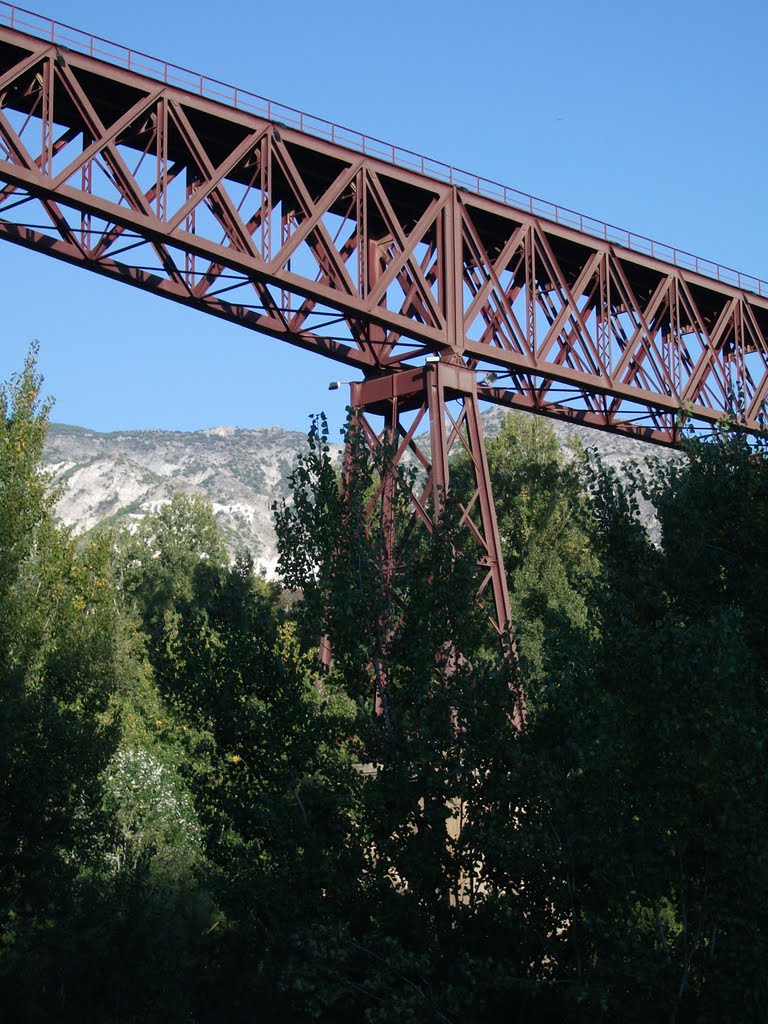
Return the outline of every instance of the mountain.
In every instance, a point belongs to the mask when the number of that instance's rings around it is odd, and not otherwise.
[[[277,427],[253,429],[221,427],[191,432],[144,430],[101,433],[75,426],[51,424],[43,461],[63,491],[57,507],[60,518],[80,533],[102,522],[131,523],[169,500],[174,490],[201,493],[209,498],[231,554],[249,549],[258,565],[271,575],[275,570],[277,556],[271,510],[272,503],[288,493],[287,477],[305,441],[305,435]],[[585,447],[596,447],[605,461],[614,466],[660,451],[641,442],[579,426],[551,421],[562,443],[576,435]],[[505,413],[497,407],[484,415],[486,433],[491,436],[498,431]]]
[[[137,519],[168,501],[175,490],[200,493],[209,498],[232,555],[247,548],[261,567],[273,574],[277,558],[272,521],[271,503],[288,493],[287,478],[305,436],[276,427],[247,430],[227,426],[191,432],[143,430],[100,433],[79,427],[57,424],[50,427],[43,462],[63,492],[56,508],[61,519],[80,533],[101,522],[124,523]]]

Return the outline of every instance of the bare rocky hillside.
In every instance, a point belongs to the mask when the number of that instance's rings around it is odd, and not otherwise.
[[[247,548],[268,574],[274,573],[277,557],[271,511],[272,503],[288,492],[287,477],[305,440],[304,435],[277,427],[250,429],[222,427],[192,432],[152,431],[127,431],[100,433],[83,428],[54,424],[49,431],[44,463],[63,490],[57,509],[62,520],[82,533],[103,521],[117,523],[134,521],[168,501],[175,490],[201,493],[209,498],[232,555]],[[562,442],[575,434],[585,447],[596,446],[605,460],[613,466],[659,451],[639,442],[574,425],[552,423]],[[487,433],[491,435],[499,429],[504,413],[496,408],[485,415]]]
[[[286,479],[304,439],[303,435],[276,427],[250,430],[222,427],[193,432],[151,431],[123,431],[104,434],[78,427],[54,424],[50,429],[44,458],[47,467],[63,490],[57,509],[62,520],[82,533],[100,522],[127,523],[167,502],[175,490],[200,493],[209,498],[231,554],[248,548],[259,565],[269,573],[274,571],[276,560],[271,504],[288,492]]]

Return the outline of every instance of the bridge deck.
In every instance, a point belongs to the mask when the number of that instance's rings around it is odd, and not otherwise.
[[[768,298],[768,282],[693,253],[519,190],[515,188],[366,134],[230,84],[8,3],[0,1],[0,24],[58,44],[62,48],[90,55],[115,65],[267,120],[275,121],[355,151],[458,187],[564,226],[573,228],[590,235]]]
[[[699,424],[721,419],[738,394],[747,426],[758,430],[768,387],[768,283],[253,95],[0,2],[0,237],[337,359],[372,377],[417,365],[431,352],[478,371],[485,399],[668,443],[678,440],[680,409]]]

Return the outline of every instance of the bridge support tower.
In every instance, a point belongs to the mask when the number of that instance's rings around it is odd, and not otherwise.
[[[434,357],[422,367],[351,384],[351,403],[357,424],[382,470],[377,492],[370,505],[381,502],[384,537],[384,572],[392,572],[399,559],[399,548],[405,545],[414,529],[421,527],[431,532],[442,517],[449,486],[452,453],[463,453],[469,463],[471,482],[460,506],[462,529],[467,531],[476,548],[479,571],[477,596],[499,636],[510,627],[510,605],[484,440],[475,372],[465,366]],[[396,534],[393,502],[398,498],[408,502],[410,517],[405,528]]]

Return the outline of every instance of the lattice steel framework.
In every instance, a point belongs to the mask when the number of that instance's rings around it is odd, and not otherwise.
[[[460,508],[462,526],[468,530],[476,546],[480,572],[478,596],[485,604],[493,626],[500,635],[509,623],[509,601],[496,516],[488,480],[489,475],[482,430],[475,374],[469,368],[435,360],[420,368],[352,384],[351,401],[375,464],[382,466],[377,490],[371,495],[369,509],[380,508],[384,541],[384,572],[389,572],[401,562],[402,553],[416,524],[431,532],[442,515],[450,477],[450,453],[463,453],[468,469],[468,491]],[[395,505],[404,501],[413,512],[404,529],[398,531]],[[401,472],[408,461],[413,472]],[[375,426],[371,417],[380,418],[381,426]]]
[[[551,206],[542,217],[533,199],[301,114],[267,102],[0,2],[0,238],[151,292],[342,362],[362,374],[361,402],[380,387],[396,391],[432,354],[462,377],[459,393],[469,422],[477,422],[478,398],[664,443],[678,441],[680,410],[704,427],[724,416],[734,392],[742,396],[746,426],[757,429],[768,392],[768,285]],[[479,557],[491,559],[497,623],[509,616],[496,537]],[[431,474],[442,473],[448,449],[443,427],[432,427]],[[492,505],[487,475],[479,481],[478,506]],[[430,404],[427,390],[415,405]]]

